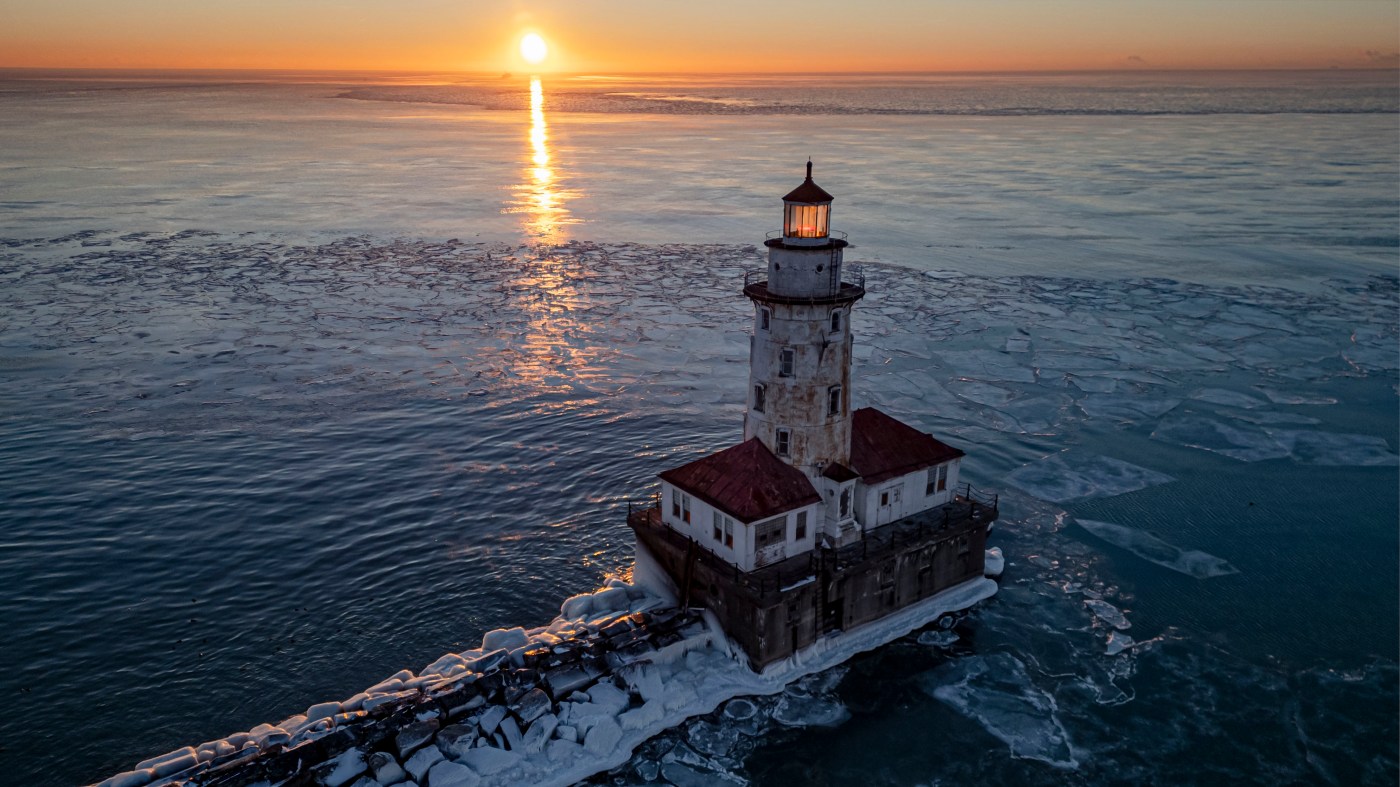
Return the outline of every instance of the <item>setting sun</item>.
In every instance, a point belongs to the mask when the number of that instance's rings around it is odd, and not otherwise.
[[[520,51],[523,58],[531,64],[539,64],[545,59],[548,53],[548,48],[545,42],[538,34],[530,33],[521,38]]]

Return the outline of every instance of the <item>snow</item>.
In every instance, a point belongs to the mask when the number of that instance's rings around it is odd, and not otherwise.
[[[434,765],[428,774],[428,784],[432,787],[477,787],[481,782],[481,778],[471,769],[463,765],[448,761],[443,761]]]
[[[1184,550],[1166,542],[1155,535],[1118,524],[1093,520],[1077,519],[1077,524],[1110,544],[1122,548],[1143,559],[1176,572],[1199,579],[1205,579],[1239,573],[1237,569],[1221,558],[1196,550]]]
[[[1005,562],[1001,547],[993,547],[985,550],[984,567],[984,575],[990,578],[995,578],[1000,576],[1004,569]]]

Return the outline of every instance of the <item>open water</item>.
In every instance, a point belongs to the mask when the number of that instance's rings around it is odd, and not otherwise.
[[[11,784],[91,782],[151,755],[277,719],[474,644],[487,629],[549,620],[561,600],[630,570],[626,501],[648,494],[655,472],[730,444],[740,436],[749,321],[740,286],[809,154],[870,283],[856,314],[856,403],[877,405],[966,449],[969,481],[1002,494],[1003,516],[992,537],[1009,558],[1000,593],[951,627],[912,636],[791,689],[661,734],[607,781],[739,779],[755,783],[1394,783],[1397,773],[1397,487],[1400,153],[1395,72],[1015,76],[505,78],[5,72],[0,92],[0,619],[8,635],[0,653],[0,771]]]

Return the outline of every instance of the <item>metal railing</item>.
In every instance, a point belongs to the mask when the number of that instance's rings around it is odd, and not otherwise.
[[[836,295],[843,286],[850,286],[865,289],[866,277],[862,265],[847,265],[841,273],[840,282],[835,281],[835,269],[829,286],[830,290],[827,296]],[[746,287],[753,284],[766,283],[768,275],[766,268],[761,270],[749,270],[744,272],[744,283]]]

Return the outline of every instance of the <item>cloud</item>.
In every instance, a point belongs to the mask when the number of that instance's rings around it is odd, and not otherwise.
[[[1145,65],[1146,61],[1141,56],[1135,55],[1131,55],[1126,58],[1127,62],[1134,65]]]
[[[1375,66],[1395,67],[1400,66],[1400,52],[1395,52],[1385,53],[1375,50],[1366,50],[1364,54],[1368,64]]]

